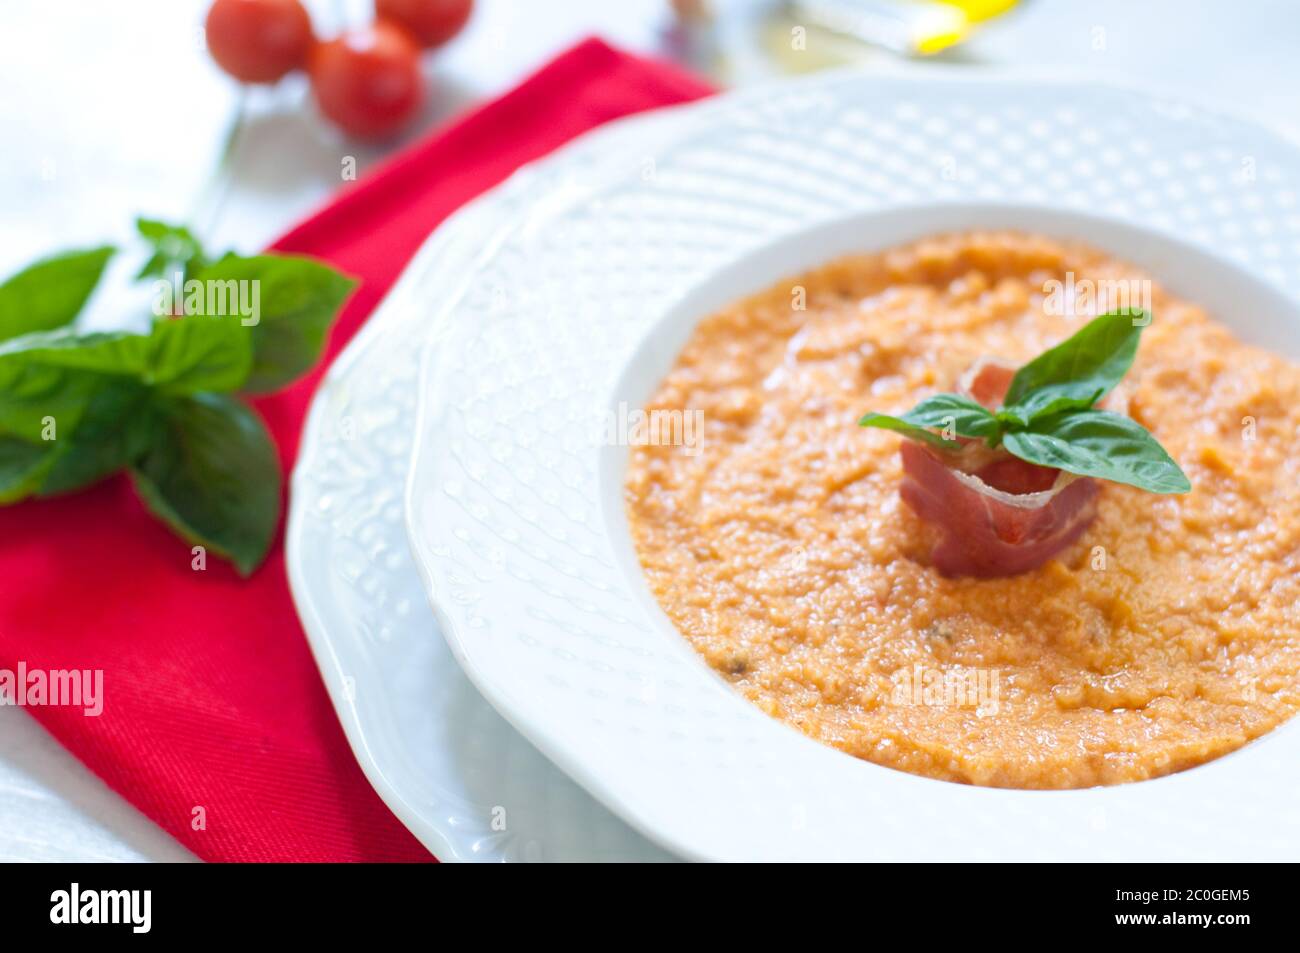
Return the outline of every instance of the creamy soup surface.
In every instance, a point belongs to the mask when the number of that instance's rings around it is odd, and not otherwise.
[[[1300,697],[1300,366],[1239,341],[1200,310],[1152,285],[1152,320],[1125,384],[1130,415],[1152,432],[1189,475],[1192,493],[1166,497],[1104,482],[1096,519],[1080,541],[1034,572],[1002,579],[946,578],[928,564],[935,531],[900,501],[899,436],[855,425],[866,410],[900,414],[931,393],[954,389],[961,372],[983,355],[1022,363],[1072,334],[1097,311],[1080,296],[1076,315],[1062,314],[1052,281],[1081,296],[1145,274],[1090,247],[1012,232],[946,234],[880,254],[849,257],[775,286],[702,321],[646,409],[703,412],[703,441],[697,446],[634,447],[624,492],[633,539],[650,588],[671,620],[707,662],[751,702],[821,742],[868,761],[938,779],[999,787],[1068,788],[1141,780],[1185,769],[1238,748],[1295,715]]]

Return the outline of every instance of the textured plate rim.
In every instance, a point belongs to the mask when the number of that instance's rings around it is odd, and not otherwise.
[[[344,666],[335,642],[342,637],[319,602],[304,566],[304,539],[307,523],[298,489],[320,456],[328,399],[362,355],[386,332],[386,315],[403,304],[419,286],[421,276],[444,245],[463,241],[478,217],[513,190],[527,187],[536,173],[568,162],[590,150],[596,151],[664,122],[668,116],[698,108],[698,103],[683,103],[613,119],[571,140],[546,155],[521,166],[507,178],[447,216],[429,235],[360,329],[329,366],[311,398],[301,432],[299,451],[289,478],[290,489],[285,531],[286,568],[291,596],[321,678],[352,753],[369,784],[395,816],[441,862],[472,862],[482,859],[465,855],[440,825],[432,821],[403,793],[403,785],[392,777],[371,745],[371,731],[344,683]],[[455,299],[448,299],[430,318],[431,325],[453,305]],[[509,231],[516,223],[512,221],[488,232]]]

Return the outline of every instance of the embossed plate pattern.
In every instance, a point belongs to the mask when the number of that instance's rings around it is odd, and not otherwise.
[[[665,113],[614,122],[530,167],[450,218],[427,243],[363,329],[332,366],[312,404],[293,481],[287,541],[291,588],[317,661],[352,748],[371,783],[406,826],[441,860],[663,860],[671,858],[621,822],[543,757],[488,705],[461,672],[436,626],[410,556],[404,524],[402,494],[413,438],[419,344],[439,314],[444,291],[501,227],[525,217],[537,203],[558,205],[592,179],[604,161],[627,163],[643,153],[640,142],[658,136],[670,120]]]

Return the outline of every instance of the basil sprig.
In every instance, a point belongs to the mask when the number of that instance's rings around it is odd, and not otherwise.
[[[1004,446],[1009,453],[1028,462],[1080,475],[1105,479],[1161,494],[1190,492],[1191,485],[1185,474],[1148,431],[1126,416],[1095,408],[1095,404],[1120,382],[1133,363],[1142,330],[1149,322],[1142,311],[1117,310],[1097,317],[1070,338],[1021,367],[1014,376],[999,410],[991,411],[969,398],[951,393],[930,396],[899,418],[872,413],[863,417],[858,424],[893,430],[913,439],[946,449],[958,448],[951,435],[984,440],[992,447]]]
[[[217,289],[222,294],[177,295],[185,314],[156,316],[147,334],[79,331],[71,325],[87,302],[114,250],[101,248],[66,253],[39,261],[0,285],[0,505],[78,490],[122,471],[128,472],[145,507],[186,539],[232,561],[240,574],[248,575],[263,561],[272,543],[281,513],[283,480],[278,451],[263,422],[239,396],[268,393],[289,384],[319,360],[330,326],[356,282],[322,263],[296,256],[274,255],[209,257],[187,229],[141,218],[136,226],[153,252],[137,279],[182,275],[182,288]],[[255,320],[229,296],[238,288],[256,288],[257,312]]]
[[[138,280],[148,277],[169,277],[178,269],[184,277],[188,277],[209,263],[200,242],[187,227],[145,218],[136,218],[137,231],[153,252],[136,276]]]
[[[0,341],[27,333],[57,328],[71,322],[81,310],[99,281],[105,267],[115,251],[111,245],[56,255],[34,263],[0,284]]]

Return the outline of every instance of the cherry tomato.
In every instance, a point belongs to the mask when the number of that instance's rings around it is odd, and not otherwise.
[[[348,31],[336,39],[316,46],[310,58],[309,69],[313,91],[322,112],[346,132],[357,137],[374,138],[390,134],[412,117],[423,98],[423,81],[419,66],[419,49],[410,34],[399,26],[380,20],[372,25]]]
[[[222,69],[236,79],[251,83],[271,83],[305,64],[313,39],[309,16],[299,0],[215,0],[207,15],[205,27],[206,43],[213,58]]]
[[[474,0],[375,0],[376,16],[397,23],[405,27],[424,48],[431,48],[443,44],[460,32],[470,17]]]

